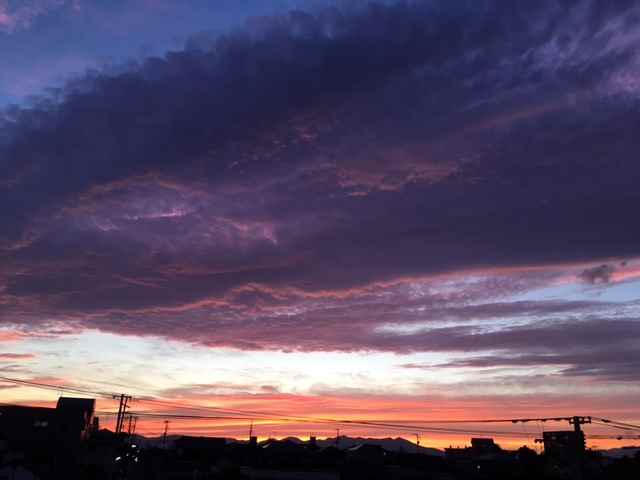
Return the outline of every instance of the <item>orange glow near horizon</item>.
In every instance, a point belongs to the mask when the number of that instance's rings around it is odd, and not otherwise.
[[[165,427],[164,420],[169,419],[169,435],[213,436],[247,440],[251,423],[254,433],[260,441],[272,438],[296,437],[307,441],[312,434],[319,439],[335,438],[338,427],[342,436],[376,438],[402,438],[415,443],[415,434],[419,433],[421,446],[442,449],[451,446],[467,446],[471,437],[491,437],[505,449],[516,449],[524,445],[540,451],[541,447],[533,439],[541,437],[544,430],[565,430],[573,428],[563,422],[532,422],[524,424],[471,424],[420,424],[429,421],[444,419],[450,421],[504,418],[527,418],[534,412],[539,416],[569,416],[584,408],[578,403],[568,401],[545,405],[534,399],[513,399],[511,410],[496,407],[496,399],[451,398],[427,399],[390,398],[322,397],[306,395],[275,394],[271,395],[256,395],[212,396],[206,399],[168,398],[154,403],[141,399],[132,401],[129,410],[133,415],[139,414],[136,433],[149,437],[161,437]],[[598,425],[586,425],[585,430],[589,448],[606,449],[639,444],[631,440],[603,439],[589,440],[589,434],[612,433]],[[101,428],[113,429],[118,405],[116,400],[98,398],[95,415],[101,419]],[[42,399],[36,399],[31,389],[18,388],[14,390],[31,390],[31,397],[21,394],[19,404],[43,407],[55,407],[58,393],[45,391]],[[424,430],[374,427],[344,423],[332,423],[333,420],[384,423],[423,426]],[[193,419],[176,418],[170,415],[227,416],[232,418]],[[600,409],[607,417],[626,412],[623,408]],[[255,414],[234,414],[233,411],[255,412]],[[617,420],[635,421],[627,418],[613,417]],[[152,412],[158,417],[144,417]],[[436,429],[452,430],[443,433]],[[158,402],[168,402],[166,407]],[[267,415],[272,418],[260,418]]]

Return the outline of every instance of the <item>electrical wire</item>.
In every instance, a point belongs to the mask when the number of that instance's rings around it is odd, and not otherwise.
[[[185,410],[217,413],[219,415],[193,415],[170,412],[165,413],[140,411],[134,412],[130,411],[129,414],[148,418],[162,418],[245,421],[251,419],[257,419],[274,422],[318,424],[328,424],[344,426],[353,426],[409,432],[483,435],[508,436],[523,436],[517,432],[471,429],[460,429],[431,426],[441,424],[462,424],[519,423],[523,425],[524,435],[528,435],[524,424],[530,422],[537,422],[541,424],[548,421],[572,421],[573,417],[518,418],[508,419],[440,420],[414,420],[411,424],[359,419],[339,419],[335,418],[286,415],[277,412],[246,410],[187,404],[183,402],[174,402],[141,396],[133,398],[138,402],[165,406]],[[97,391],[59,384],[50,384],[8,377],[0,376],[0,380],[27,387],[38,388],[57,391],[61,390],[81,394],[111,399],[117,394],[101,391]],[[640,430],[640,426],[599,417],[583,417],[592,419],[593,423],[613,428],[629,431]],[[116,415],[115,412],[100,412],[106,416]]]
[[[632,429],[640,430],[640,425],[636,425],[628,423],[626,423],[614,420],[602,418],[600,417],[592,417],[592,418],[604,423],[609,424],[613,424]]]

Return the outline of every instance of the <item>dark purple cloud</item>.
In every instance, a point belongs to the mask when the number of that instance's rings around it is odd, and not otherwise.
[[[518,352],[538,358],[564,348],[568,337],[582,349],[593,343],[603,348],[636,338],[637,312],[632,305],[613,306],[605,302],[527,301],[508,298],[560,279],[555,264],[603,264],[575,272],[591,283],[610,280],[607,260],[640,256],[640,225],[631,220],[640,201],[637,126],[640,113],[637,7],[633,1],[590,1],[518,4],[484,1],[462,6],[443,2],[408,2],[349,10],[331,9],[253,20],[243,29],[220,38],[195,37],[185,50],[112,71],[94,71],[26,107],[3,112],[0,142],[0,321],[23,326],[63,323],[67,328],[91,328],[136,335],[158,335],[211,345],[253,349]],[[477,282],[456,278],[448,290],[443,275],[474,269]],[[573,374],[585,371],[577,352]]]
[[[580,278],[582,278],[585,282],[593,284],[602,283],[606,283],[610,282],[612,276],[615,271],[615,267],[606,263],[601,265],[597,266],[586,269],[580,274]]]
[[[522,355],[484,355],[442,364],[424,364],[408,363],[401,366],[411,369],[437,369],[445,367],[462,368],[511,368],[554,367],[558,368],[561,375],[568,376],[584,376],[612,381],[622,381],[637,382],[640,378],[640,358],[634,345],[637,340],[634,334],[632,341],[627,341],[620,338],[606,341],[601,344],[571,344],[566,352],[550,348],[546,353],[530,353]],[[581,328],[579,324],[574,328]],[[604,327],[609,326],[605,322]]]

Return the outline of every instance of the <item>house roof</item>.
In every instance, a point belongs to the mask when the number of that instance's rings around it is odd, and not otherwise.
[[[373,444],[361,443],[347,449],[350,452],[364,453],[371,454],[385,454],[385,449],[381,446]]]
[[[4,421],[17,419],[24,420],[24,419],[28,420],[51,419],[55,414],[55,409],[43,407],[32,407],[13,405],[4,405],[0,407],[0,421]]]
[[[278,451],[285,450],[301,450],[305,447],[300,444],[290,440],[284,439],[286,440],[270,440],[261,446],[263,449],[278,450]]]
[[[56,409],[61,410],[80,410],[93,413],[95,406],[95,399],[82,398],[68,397],[60,397],[58,400]]]
[[[0,409],[0,432],[2,432],[2,436],[12,443],[16,442],[21,443],[25,442],[33,444],[36,442],[47,441],[51,434],[51,425],[55,422],[56,416],[56,410],[51,408],[12,406],[2,406]]]

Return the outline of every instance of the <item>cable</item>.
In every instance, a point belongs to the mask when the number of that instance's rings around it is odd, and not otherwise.
[[[61,385],[49,384],[18,379],[8,377],[0,376],[0,380],[29,387],[40,388],[50,390],[58,391],[62,390],[80,394],[111,398],[112,394],[104,392],[98,392],[65,385]]]
[[[285,415],[276,412],[243,410],[226,408],[215,407],[173,402],[151,398],[140,397],[136,397],[136,401],[144,403],[152,403],[184,409],[207,411],[227,412],[237,414],[249,416],[280,417]],[[417,420],[413,423],[424,424],[450,424],[499,423],[522,423],[536,421],[570,421],[573,417],[548,417],[546,418],[531,418],[497,419],[453,420]],[[23,380],[0,376],[0,380],[37,387],[58,390],[62,389],[85,394],[97,395],[111,398],[115,393],[100,392],[77,388],[64,385],[54,385]],[[350,423],[372,423],[372,421],[359,419],[353,420],[348,420],[329,418],[324,418],[301,416],[288,416],[287,420],[301,420],[317,422]],[[375,422],[382,426],[399,426],[396,424]],[[399,425],[403,428],[415,428],[415,425]]]
[[[180,409],[207,412],[213,412],[226,415],[211,416],[174,413],[135,412],[137,415],[153,418],[203,419],[216,420],[246,420],[257,417],[262,420],[292,423],[308,423],[358,426],[416,432],[467,434],[521,436],[517,433],[513,432],[442,428],[424,425],[454,424],[522,423],[525,435],[529,435],[523,424],[528,422],[571,421],[573,417],[518,418],[510,419],[441,420],[416,420],[409,424],[361,419],[341,419],[321,417],[293,416],[287,416],[279,413],[266,411],[257,411],[196,405],[168,401],[141,396],[135,398],[139,402],[168,406]],[[112,399],[114,394],[64,385],[58,385],[0,376],[0,380],[24,386],[58,391],[64,390],[85,395],[92,395]],[[629,431],[640,430],[640,426],[592,416],[594,423]],[[109,412],[104,412],[105,415],[113,415]]]
[[[180,408],[203,411],[229,412],[235,414],[247,415],[249,419],[254,416],[271,417],[269,418],[286,416],[281,413],[265,411],[256,411],[232,409],[226,409],[217,407],[195,406],[183,403],[176,403],[153,399],[139,399],[140,402],[146,402],[153,403]],[[548,421],[569,421],[574,417],[548,417],[546,418],[526,418],[504,419],[461,420],[416,420],[412,423],[421,424],[459,424],[502,423],[523,423],[537,421],[545,422]],[[287,420],[295,420],[325,423],[329,422],[334,423],[348,424],[353,423],[359,424],[364,423],[370,424],[372,421],[359,419],[349,420],[321,417],[323,418],[303,416],[287,416]],[[401,428],[424,428],[414,425],[409,425],[401,424]],[[397,424],[389,423],[375,422],[382,426],[398,426]]]
[[[477,434],[509,435],[509,432],[491,432],[471,430],[457,430],[431,427],[427,428],[417,426],[375,422],[363,420],[347,420],[323,419],[307,417],[273,418],[266,412],[245,411],[230,409],[226,411],[234,411],[246,414],[258,414],[264,417],[265,420],[284,421],[292,423],[298,422],[313,423],[328,423],[335,424],[364,426],[376,428],[382,427],[388,429],[407,431],[416,430],[434,433],[454,433]],[[0,379],[12,383],[40,388],[57,390],[63,389],[80,393],[85,394],[97,395],[111,399],[113,394],[93,391],[72,387],[42,383],[0,376]],[[170,402],[165,402],[153,399],[142,399],[140,400],[154,403],[172,405],[181,408],[191,408],[182,404],[177,404]],[[194,407],[203,410],[211,409],[221,411],[215,407]],[[205,419],[211,417],[199,416],[190,416],[189,418],[196,418]],[[185,415],[179,415],[173,418],[187,418]],[[230,417],[215,417],[218,419],[230,419]],[[138,412],[139,416],[147,412]],[[169,414],[165,414],[164,417],[169,417]],[[244,420],[247,418],[241,417],[240,419]]]
[[[422,432],[437,433],[469,434],[478,435],[491,435],[515,437],[527,437],[528,435],[522,435],[516,432],[476,430],[427,427],[425,428],[406,425],[388,424],[382,424],[374,422],[342,421],[332,421],[331,425],[338,425],[363,426],[369,428],[389,430],[397,430],[405,432],[410,431],[412,427],[417,428]],[[136,412],[132,411],[128,413],[141,417],[156,418],[170,418],[194,420],[194,419],[211,420],[246,420],[245,417],[212,416],[163,413]],[[309,423],[314,424],[319,422],[311,420],[300,420],[288,418],[263,418],[262,420],[275,422],[300,423]],[[102,414],[110,416],[116,415],[116,412],[102,412]]]
[[[617,421],[603,418],[599,417],[592,417],[592,418],[600,421],[601,422],[609,424],[616,424],[620,426],[627,427],[633,429],[640,430],[640,425],[636,425]]]
[[[627,431],[635,431],[638,429],[626,427],[618,425],[612,423],[608,423],[604,422],[595,421],[592,423],[599,425],[608,426],[606,427]]]

